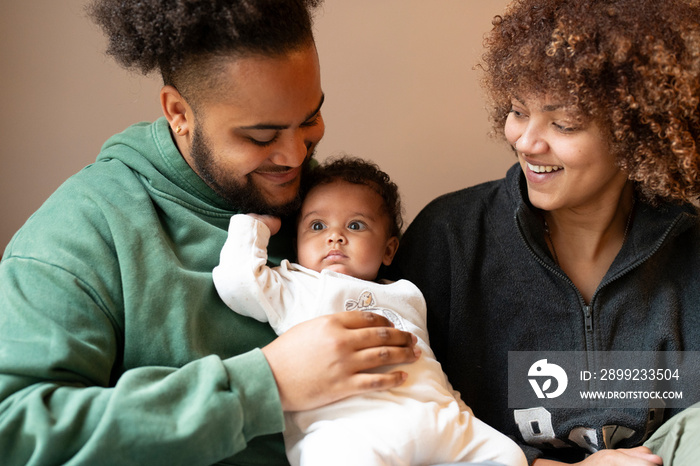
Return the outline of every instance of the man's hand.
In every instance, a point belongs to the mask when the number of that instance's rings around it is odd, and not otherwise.
[[[662,459],[658,456],[653,454],[647,447],[641,446],[635,448],[625,449],[617,449],[601,450],[591,455],[583,461],[575,464],[581,466],[659,466],[663,464]],[[538,460],[534,461],[533,466],[550,466],[564,464],[559,462],[547,460]]]
[[[277,383],[284,411],[298,411],[319,407],[355,394],[392,388],[402,384],[407,376],[405,372],[369,373],[365,371],[388,365],[415,362],[420,355],[420,350],[415,346],[416,338],[413,334],[395,329],[388,320],[381,316],[369,312],[353,311],[319,317],[295,326],[262,349],[267,359]]]

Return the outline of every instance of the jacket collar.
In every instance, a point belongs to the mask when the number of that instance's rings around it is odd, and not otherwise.
[[[608,271],[608,275],[617,273],[635,266],[651,257],[664,244],[698,223],[698,209],[690,204],[680,205],[661,201],[657,206],[638,199],[627,239],[621,250]],[[528,198],[526,181],[519,164],[515,164],[507,172],[506,181],[513,211],[513,217],[524,240],[539,260],[552,267],[556,267],[545,242],[544,224],[540,211],[531,205]]]

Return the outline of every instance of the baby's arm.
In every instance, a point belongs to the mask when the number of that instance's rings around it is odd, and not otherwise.
[[[291,293],[286,282],[278,271],[267,266],[267,248],[271,234],[271,230],[278,231],[281,223],[277,218],[267,216],[238,214],[232,217],[229,226],[228,238],[221,252],[219,265],[213,269],[213,280],[220,297],[231,309],[240,314],[254,318],[262,322],[269,322],[276,331],[284,316],[284,311],[293,305]]]

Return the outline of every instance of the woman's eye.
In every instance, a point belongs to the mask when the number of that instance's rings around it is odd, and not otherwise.
[[[325,225],[321,222],[313,222],[311,225],[311,230],[316,231],[320,231],[324,229],[325,227]]]
[[[362,222],[356,221],[352,222],[348,224],[348,229],[352,230],[359,231],[366,229],[366,225]]]
[[[578,129],[577,127],[565,125],[566,124],[553,123],[553,126],[559,131],[563,133],[570,133],[574,132]]]
[[[516,118],[524,118],[525,116],[526,115],[522,112],[513,108],[508,112],[511,113]]]

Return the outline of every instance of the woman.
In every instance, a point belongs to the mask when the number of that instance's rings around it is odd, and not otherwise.
[[[431,343],[449,378],[478,416],[521,443],[530,461],[543,466],[550,460],[591,464],[660,464],[661,459],[642,445],[662,423],[667,422],[648,443],[669,465],[691,442],[664,451],[659,445],[670,426],[692,420],[689,409],[679,418],[666,422],[678,410],[546,408],[536,403],[526,409],[508,409],[508,351],[687,351],[700,349],[700,290],[695,274],[700,266],[700,226],[697,209],[690,204],[700,195],[700,121],[697,110],[700,94],[700,8],[696,2],[643,0],[519,0],[512,3],[485,40],[484,84],[489,96],[495,132],[505,137],[518,159],[504,179],[443,196],[428,205],[407,230],[395,262],[394,274],[414,281],[424,292],[428,305]]]

